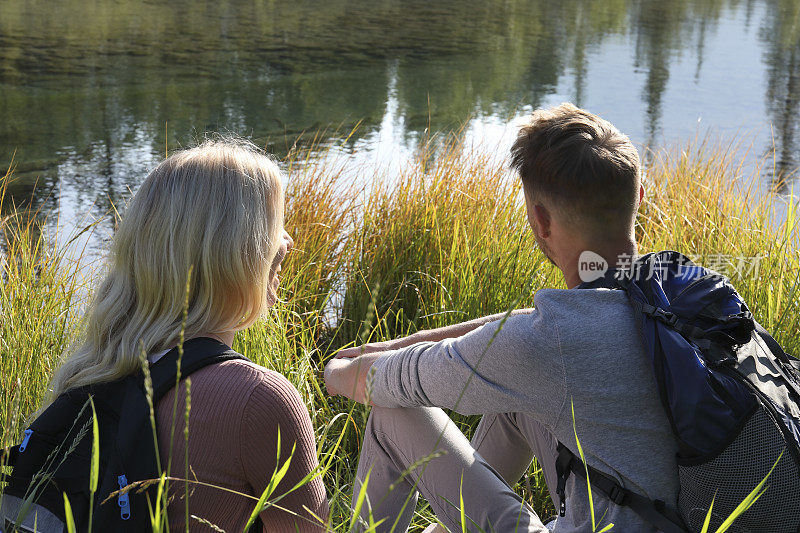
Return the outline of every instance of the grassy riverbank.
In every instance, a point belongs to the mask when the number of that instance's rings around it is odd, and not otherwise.
[[[283,299],[263,322],[236,336],[235,348],[258,363],[283,373],[298,388],[308,407],[317,433],[321,462],[332,461],[325,479],[336,525],[345,523],[366,409],[326,395],[318,372],[334,348],[356,341],[379,340],[530,304],[537,288],[564,286],[556,271],[535,248],[521,202],[518,180],[507,175],[504,163],[486,153],[466,153],[455,143],[444,143],[405,166],[399,174],[374,181],[364,168],[366,190],[353,188],[338,166],[308,159],[306,153],[294,153],[286,163],[290,177],[287,193],[287,228],[297,243],[283,270]],[[756,194],[763,177],[760,169],[743,177],[739,163],[727,152],[696,145],[674,154],[657,156],[647,172],[647,191],[637,230],[641,252],[674,248],[729,275],[759,321],[792,353],[800,353],[800,252],[794,209],[779,198]],[[63,260],[62,249],[53,249],[31,219],[18,212],[0,220],[2,271],[0,300],[0,441],[4,447],[18,439],[25,417],[41,403],[53,365],[79,327],[78,296],[87,282],[73,264]],[[535,465],[517,488],[539,513],[550,515],[553,509]],[[429,524],[430,514],[424,510],[415,520],[415,527]],[[475,420],[458,418],[467,431]],[[340,435],[345,434],[334,458],[332,452]],[[0,184],[0,199],[11,175]]]

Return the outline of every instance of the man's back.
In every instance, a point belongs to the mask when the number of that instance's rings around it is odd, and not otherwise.
[[[509,317],[495,336],[500,323],[490,323],[461,338],[436,343],[421,343],[376,361],[372,400],[377,405],[387,407],[430,405],[448,407],[465,414],[524,413],[544,425],[558,440],[577,452],[573,420],[588,464],[617,478],[627,488],[675,506],[678,486],[675,456],[677,446],[660,402],[649,362],[645,354],[626,294],[603,289],[569,290],[542,289],[535,296],[535,313]],[[567,484],[567,513],[558,520],[556,531],[562,532],[591,530],[591,521],[586,482],[572,475]],[[630,510],[615,505],[594,493],[595,517],[604,524],[613,522],[618,531],[648,530],[642,520]]]
[[[655,381],[625,294],[599,289],[576,289],[584,281],[585,265],[617,266],[638,254],[636,223],[644,192],[639,154],[629,138],[603,118],[567,103],[548,109],[537,109],[521,127],[510,151],[510,164],[522,181],[526,217],[540,253],[560,270],[568,290],[539,290],[534,299],[537,309],[528,316],[511,316],[497,334],[498,323],[487,324],[463,336],[438,343],[423,343],[393,352],[380,348],[347,363],[335,360],[326,366],[326,383],[330,391],[363,401],[368,370],[375,369],[372,402],[385,407],[441,406],[465,413],[502,415],[504,431],[494,430],[489,440],[502,443],[489,451],[474,441],[466,446],[458,435],[444,443],[463,457],[483,450],[467,469],[472,473],[490,470],[512,484],[522,469],[498,470],[479,461],[487,455],[500,464],[496,449],[505,449],[523,464],[532,451],[539,459],[552,492],[558,440],[576,452],[576,431],[589,465],[616,477],[623,486],[675,506],[677,495],[676,443],[659,400]],[[566,485],[566,516],[560,519],[555,531],[587,531],[591,522],[586,483],[572,475]],[[619,508],[597,498],[595,516],[615,525],[615,531],[646,531],[652,529],[628,509]],[[520,507],[514,495],[493,483],[498,502],[485,503],[477,495],[471,502],[483,512],[496,506],[495,518],[504,519]],[[544,528],[532,511],[525,508],[531,531],[542,532]],[[427,338],[439,340],[443,331],[432,330]],[[486,430],[492,417],[484,417],[478,430]],[[511,443],[523,428],[524,442]],[[428,501],[438,496],[435,490],[428,490]],[[397,347],[408,346],[401,340],[389,344]],[[504,441],[496,436],[504,432],[510,436]],[[407,468],[409,461],[393,461]],[[415,448],[411,460],[419,459]],[[451,469],[462,469],[454,461]]]

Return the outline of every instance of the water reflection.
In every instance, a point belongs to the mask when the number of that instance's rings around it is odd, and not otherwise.
[[[791,177],[798,167],[798,116],[798,104],[800,100],[800,24],[800,4],[793,1],[781,0],[776,3],[777,9],[770,11],[762,27],[761,33],[766,45],[764,54],[767,67],[767,107],[775,132],[774,158],[779,190],[785,191],[790,184],[784,179]]]
[[[7,166],[14,155],[18,180],[10,190],[17,201],[28,197],[38,179],[33,205],[69,221],[86,212],[97,215],[123,201],[165,153],[208,131],[231,131],[251,136],[280,156],[295,142],[307,142],[313,132],[324,129],[332,143],[360,125],[341,147],[359,162],[376,160],[390,166],[412,153],[425,132],[458,129],[470,118],[464,134],[502,138],[507,120],[536,107],[570,100],[606,116],[641,144],[657,145],[695,136],[699,118],[717,134],[732,136],[742,130],[756,131],[761,154],[773,147],[768,119],[774,127],[776,168],[785,175],[798,166],[797,130],[800,64],[800,7],[792,0],[629,0],[552,2],[547,0],[329,1],[221,0],[198,9],[193,1],[109,2],[6,0],[0,4],[0,165]]]

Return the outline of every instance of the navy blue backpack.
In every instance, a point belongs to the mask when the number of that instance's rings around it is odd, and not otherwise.
[[[677,509],[633,492],[619,485],[615,479],[588,467],[591,485],[619,505],[626,505],[659,530],[669,533],[700,532],[713,499],[713,508],[709,531],[713,532],[769,473],[764,494],[728,530],[734,532],[800,533],[800,361],[788,355],[754,319],[745,302],[724,276],[696,265],[676,251],[647,254],[633,262],[629,269],[613,269],[597,280],[582,284],[580,288],[609,288],[625,290],[637,317],[646,353],[650,356],[660,398],[679,446],[677,459],[680,488]],[[584,463],[564,446],[559,444],[557,491],[564,507],[564,487],[570,472],[586,478]]]

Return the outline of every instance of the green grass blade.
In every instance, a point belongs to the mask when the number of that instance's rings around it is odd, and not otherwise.
[[[588,467],[577,433],[574,409],[574,403],[571,398],[571,405],[573,425],[573,429],[577,447],[586,472],[586,479],[590,509],[590,512],[592,524],[592,531],[596,531],[596,524],[591,484],[589,480],[589,476]]]
[[[90,493],[94,494],[97,490],[99,474],[99,455],[100,451],[99,436],[99,428],[96,410],[92,399],[90,399],[93,417],[92,422],[93,438],[92,442],[91,459],[89,486]]]
[[[463,472],[462,472],[459,489],[460,503],[459,507],[461,528],[462,528],[462,533],[466,533],[467,529],[466,528],[466,518],[464,501],[463,494]]]
[[[775,462],[767,474],[761,481],[735,509],[716,531],[716,533],[723,533],[728,530],[735,520],[737,518],[754,504],[764,493],[769,486],[765,486],[767,480],[777,466],[785,451],[785,448],[780,454]]]
[[[164,515],[166,511],[166,500],[165,498],[166,494],[165,490],[166,484],[166,473],[162,473],[158,483],[155,501],[155,508],[153,513],[151,513],[151,523],[153,532],[158,532],[162,531],[163,525],[161,524],[166,524]]]
[[[356,524],[360,516],[361,509],[363,505],[366,498],[367,487],[371,473],[371,469],[370,469],[364,479],[361,485],[358,495],[356,499],[356,503],[353,507],[351,519],[351,525],[350,530]]]
[[[285,462],[279,467],[276,466],[276,470],[260,497],[249,518],[244,530],[247,531],[255,522],[258,516],[268,505],[267,500],[277,487],[277,486],[287,473],[296,448],[296,443],[295,443],[289,456]],[[280,429],[278,429],[277,442],[277,459],[280,460]],[[280,465],[280,461],[276,464]]]
[[[92,529],[93,518],[94,496],[97,490],[99,474],[99,428],[95,406],[91,396],[89,399],[92,410],[92,446],[90,464],[90,468],[89,489],[90,493],[88,515],[88,522],[87,531],[91,533]]]
[[[713,506],[715,501],[716,493],[712,499],[712,500],[705,518],[703,526],[700,533],[707,533],[710,526],[710,522],[713,510]]]
[[[65,514],[66,526],[68,533],[75,533],[76,531],[73,514],[69,500],[65,492],[61,494],[63,494]]]

